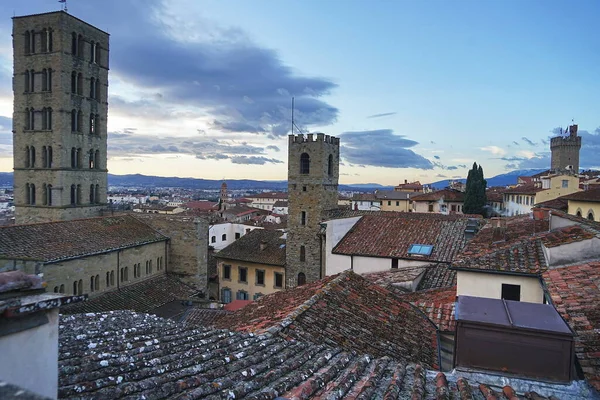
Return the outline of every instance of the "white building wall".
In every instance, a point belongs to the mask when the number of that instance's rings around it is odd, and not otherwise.
[[[336,274],[351,268],[350,257],[342,255],[332,254],[333,249],[355,224],[359,221],[361,217],[356,217],[332,220],[326,222],[327,228],[326,226],[325,267],[325,276]]]
[[[0,364],[0,377],[5,381],[31,391],[45,397],[56,399],[58,392],[58,308],[46,312],[49,322],[40,326],[5,336],[0,337],[0,353],[2,360]]]
[[[519,204],[513,201],[509,201],[504,203],[505,207],[505,212],[507,216],[511,216],[518,215],[527,214],[532,212],[532,206],[534,205]]]
[[[381,203],[377,201],[358,201],[352,200],[351,205],[351,209],[353,210],[370,211],[380,211],[381,209]]]
[[[498,299],[501,299],[502,288],[502,284],[521,285],[521,293],[520,300],[524,302],[537,303],[543,303],[544,293],[539,278],[535,277],[519,276],[504,274],[497,274],[481,272],[457,271],[457,296],[462,295]]]
[[[580,262],[587,260],[594,260],[600,258],[600,239],[596,238],[592,238],[592,239],[569,243],[554,247],[544,247],[544,252],[549,265],[550,267],[554,266],[570,264]]]
[[[241,237],[251,230],[258,229],[263,229],[262,227],[245,225],[236,223],[224,223],[220,224],[210,225],[208,238],[209,242],[208,244],[213,247],[217,251],[223,249],[236,240],[236,232]],[[226,235],[224,241],[222,235]],[[212,241],[214,236],[214,242]]]
[[[276,214],[283,215],[288,215],[288,207],[273,207],[272,212]]]

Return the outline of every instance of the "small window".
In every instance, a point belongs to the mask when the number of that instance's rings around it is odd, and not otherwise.
[[[452,204],[451,206],[451,210],[452,212],[456,212],[457,211],[456,206],[457,205]]]
[[[236,299],[239,300],[247,300],[249,299],[248,292],[241,290],[236,293]]]
[[[506,284],[502,284],[502,290],[501,297],[505,300],[520,301],[520,293],[521,289],[520,285]]]
[[[412,244],[414,245],[411,245],[408,251],[409,256],[410,255],[418,255],[427,256],[431,255],[433,247],[432,245]]]
[[[306,153],[302,153],[300,157],[300,174],[309,174],[310,170],[310,156]]]
[[[333,176],[333,155],[330,154],[328,158],[328,174],[330,177]]]
[[[399,206],[400,205],[398,200],[397,202],[396,200],[396,206]]]
[[[301,213],[301,225],[306,225],[306,213],[307,212],[303,211]]]
[[[240,238],[241,236],[242,235],[238,232],[235,233],[235,238],[236,240]]]
[[[391,267],[397,269],[398,267],[398,261],[400,261],[396,258],[393,258],[391,263]]]
[[[216,243],[216,236],[212,236],[211,239],[211,243]]]
[[[241,283],[247,283],[247,268],[245,267],[238,267],[238,281]]]
[[[429,212],[433,212],[434,211],[434,207],[432,203],[428,205],[428,210]]]
[[[224,234],[222,236],[222,241],[226,241],[227,240],[227,236],[228,235]]]
[[[590,211],[588,214],[588,215],[587,219],[593,221],[594,221],[594,217],[593,212]]]
[[[226,280],[231,280],[231,265],[223,265],[223,279]]]
[[[283,286],[283,274],[281,273],[275,272],[274,274],[275,278],[274,287],[277,288],[282,288]]]
[[[303,186],[302,188],[303,192],[306,192],[307,190],[307,186]]]
[[[391,201],[388,201],[388,204],[386,205],[391,206]]]
[[[256,270],[256,285],[259,285],[264,286],[265,284],[265,271],[263,270]]]
[[[567,188],[569,187],[568,183],[569,185],[569,181],[567,180],[562,180],[562,188]]]
[[[231,296],[231,290],[227,288],[223,288],[221,291],[221,301],[224,303],[229,303],[232,301]]]

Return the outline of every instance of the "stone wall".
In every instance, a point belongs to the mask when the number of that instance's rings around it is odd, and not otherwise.
[[[293,287],[297,285],[299,274],[304,274],[308,283],[322,278],[320,227],[323,211],[337,208],[338,194],[339,164],[339,139],[328,135],[320,134],[314,135],[289,135],[288,159],[288,205],[289,209],[287,242],[286,247],[286,287]],[[310,161],[309,174],[301,173],[301,157],[303,153],[308,154]],[[305,250],[305,261],[301,261],[301,249],[303,245]],[[306,217],[303,225],[302,216],[304,211]],[[329,160],[331,155],[331,167]]]
[[[17,224],[98,216],[107,200],[107,112],[109,49],[109,35],[102,31],[64,12],[53,12],[37,15],[13,18],[13,37],[14,65],[13,88],[14,96],[13,135],[15,214]],[[73,131],[71,124],[71,110],[82,111],[80,129]],[[80,204],[71,207],[71,185],[80,185]],[[44,185],[51,185],[53,211],[41,207],[46,205]],[[82,75],[79,93],[72,93],[72,72]],[[80,163],[73,169],[71,161],[72,148],[81,149]],[[43,126],[43,111],[46,107],[52,109],[50,126]],[[27,184],[35,184],[35,204],[31,205],[27,193]],[[72,54],[72,36],[73,32],[81,43],[78,54]],[[52,148],[51,164],[45,163],[43,148]],[[91,79],[97,79],[99,83],[96,97],[91,94]],[[90,201],[90,188],[92,184],[98,187],[98,198]],[[43,43],[48,37],[45,32],[52,32],[52,47],[44,49]],[[28,129],[28,109],[33,109],[33,129]],[[44,71],[51,71],[48,87],[43,87]],[[98,154],[95,164],[89,165],[89,150]],[[92,43],[98,44],[97,60],[92,60]],[[98,116],[93,135],[90,127],[92,114]],[[31,164],[27,149],[34,147],[35,163]],[[33,48],[26,49],[27,36],[34,42]],[[33,85],[26,87],[27,80],[31,81],[33,75]]]

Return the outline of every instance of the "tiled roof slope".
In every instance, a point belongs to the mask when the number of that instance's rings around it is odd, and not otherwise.
[[[138,312],[151,312],[157,308],[171,302],[192,297],[198,294],[198,291],[180,281],[177,277],[163,274],[143,281],[95,296],[83,302],[67,306],[61,308],[61,313],[66,314],[71,314],[91,312],[104,312],[114,310],[132,310]]]
[[[7,259],[26,259],[50,262],[80,257],[169,239],[141,221],[129,215],[112,216],[65,221],[6,226],[0,228],[0,258]]]
[[[26,390],[18,386],[0,380],[0,399],[7,400],[51,400],[51,398],[39,395],[28,390]]]
[[[399,297],[404,301],[408,301],[417,307],[437,326],[440,331],[447,332],[449,331],[454,332],[456,325],[455,314],[456,286],[452,287],[426,290],[403,294]]]
[[[433,214],[411,213],[393,213],[396,215],[363,216],[342,239],[333,250],[334,254],[356,255],[382,257],[412,259],[427,261],[450,262],[456,253],[463,249],[467,241],[464,234],[468,218],[463,216],[435,214],[432,218]],[[413,244],[433,245],[433,250],[430,256],[408,255],[408,249]]]
[[[218,259],[226,259],[243,261],[269,265],[284,266],[286,250],[285,247],[286,240],[282,238],[283,232],[275,230],[256,229],[249,232],[231,244],[214,255]],[[261,251],[261,243],[265,244]]]
[[[548,398],[533,392],[514,392],[512,387],[502,387],[508,379],[501,377],[503,383],[496,387],[499,378],[486,376],[469,376],[429,372],[420,365],[398,362],[387,357],[377,358],[325,345],[285,339],[270,335],[256,335],[198,328],[149,315],[120,311],[103,314],[81,314],[61,318],[59,340],[59,398],[66,399],[225,399],[271,400],[276,398],[295,399],[351,399],[355,400],[382,399],[481,399],[501,398],[503,392],[516,396],[544,400]],[[563,396],[564,388],[558,385],[542,387],[525,381],[527,391],[534,389],[546,396],[554,395],[562,399],[575,399],[583,396]],[[580,388],[574,394],[585,393]]]
[[[563,197],[558,197],[558,198],[541,202],[535,204],[536,207],[548,208],[553,209],[564,211],[566,212],[568,209],[568,201]]]
[[[451,287],[456,285],[456,270],[451,270],[447,264],[439,263],[426,268],[426,271],[417,288],[418,291],[426,290],[430,289]]]
[[[189,324],[206,327],[210,327],[214,326],[215,322],[217,321],[225,315],[229,314],[230,312],[225,310],[219,309],[215,309],[199,308],[195,307],[186,311],[181,317],[180,322],[183,322]]]
[[[543,274],[543,278],[555,307],[576,334],[575,339],[576,343],[575,351],[586,378],[600,392],[600,262],[571,266],[550,270]]]
[[[291,338],[323,343],[377,356],[389,356],[395,359],[421,363],[430,368],[437,364],[437,342],[436,329],[424,315],[411,305],[400,300],[389,291],[368,281],[349,270],[336,276],[325,279],[312,284],[266,296],[238,311],[222,318],[216,325],[248,332],[261,332],[266,330]]]
[[[584,191],[578,192],[564,196],[562,196],[563,199],[570,200],[584,201],[593,202],[600,202],[600,189],[592,189]]]
[[[464,193],[460,191],[449,189],[444,189],[411,197],[411,201],[437,201],[441,199],[447,202],[464,202]]]
[[[535,183],[527,183],[529,184],[520,185],[513,188],[507,189],[504,192],[504,194],[534,194],[543,190],[542,187]]]

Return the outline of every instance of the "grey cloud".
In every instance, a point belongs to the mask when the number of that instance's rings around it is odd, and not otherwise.
[[[440,157],[436,155],[433,157],[438,160],[440,159]]]
[[[458,165],[458,167],[463,168],[467,168],[466,164],[462,164]]]
[[[536,143],[526,137],[522,137],[522,140],[528,144],[532,146],[536,146]]]
[[[519,146],[519,143],[515,141],[511,142],[515,145]]]
[[[437,174],[436,177],[441,178],[447,178],[447,176],[442,174]]]
[[[459,168],[456,166],[449,166],[445,169],[450,170],[456,170]]]
[[[433,169],[433,163],[422,156],[416,153],[409,148],[418,144],[418,142],[408,139],[401,135],[394,135],[392,129],[383,129],[379,130],[345,132],[340,135],[341,141],[341,156],[350,163],[365,165],[395,168],[406,168]]]
[[[394,112],[389,112],[387,113],[374,114],[366,117],[370,119],[375,118],[379,118],[394,115],[398,113]]]
[[[273,150],[277,152],[281,151],[279,150],[281,149],[277,146],[273,145],[269,145],[265,148],[268,150]]]
[[[231,158],[231,162],[235,164],[244,164],[263,165],[267,163],[279,164],[284,162],[279,160],[271,158],[267,158],[262,156],[236,156]]]

